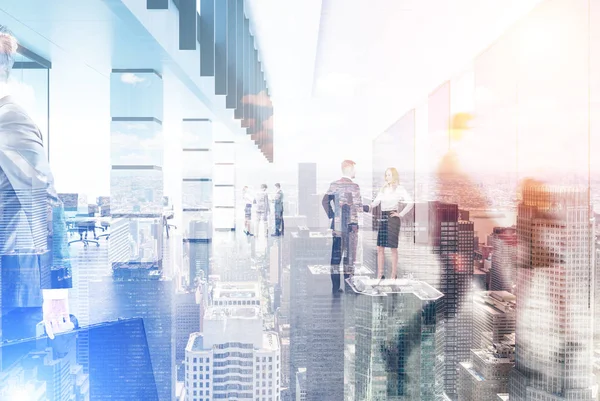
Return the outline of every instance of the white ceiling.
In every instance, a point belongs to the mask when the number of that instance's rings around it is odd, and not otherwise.
[[[371,139],[400,117],[409,109],[424,101],[431,90],[466,67],[470,61],[513,23],[533,8],[539,0],[304,0],[247,0],[272,93],[275,110],[276,162],[292,163],[304,160],[318,160],[323,157],[338,157],[367,158]]]

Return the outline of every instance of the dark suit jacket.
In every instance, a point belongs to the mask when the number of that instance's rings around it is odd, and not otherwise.
[[[358,214],[362,209],[362,200],[359,185],[347,177],[343,177],[331,183],[329,188],[322,200],[323,207],[329,218],[332,219],[331,229],[336,231],[345,232],[348,228],[348,224],[358,224]]]

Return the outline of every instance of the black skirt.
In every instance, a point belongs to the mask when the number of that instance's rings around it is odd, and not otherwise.
[[[397,248],[400,228],[400,218],[389,216],[394,211],[383,211],[381,214],[381,219],[379,219],[379,227],[377,239],[377,246],[380,246],[390,248]]]
[[[245,218],[247,219],[251,219],[251,214],[252,204],[246,204],[245,207]]]

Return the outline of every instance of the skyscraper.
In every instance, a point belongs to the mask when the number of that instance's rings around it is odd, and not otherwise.
[[[175,293],[174,282],[169,278],[164,277],[159,269],[142,265],[130,264],[113,265],[113,276],[105,277],[100,280],[90,282],[90,296],[94,301],[90,306],[90,323],[97,323],[124,318],[130,318],[139,317],[143,318],[156,384],[158,390],[159,400],[171,401],[175,394],[175,337],[174,326],[175,306],[174,299]]]
[[[381,280],[356,277],[352,284],[358,294],[355,303],[356,325],[355,394],[351,399],[356,401],[369,400],[375,401],[406,400],[436,401],[442,398],[443,390],[443,361],[437,356],[442,353],[443,341],[443,294],[426,283],[407,279],[391,280]]]
[[[309,232],[305,230],[297,232],[292,232],[290,236],[290,269],[289,292],[290,352],[290,364],[289,373],[292,398],[296,399],[296,374],[299,368],[307,368],[309,324],[306,315],[309,311],[307,306],[308,298],[307,291],[308,265],[326,265],[330,263],[331,257],[331,247],[332,241],[330,236],[320,232]],[[287,289],[285,285],[282,290],[284,294]],[[331,293],[331,285],[328,292]]]
[[[316,163],[299,163],[298,168],[298,214],[306,217],[308,227],[318,227],[318,208],[321,204],[315,201],[314,197],[317,193],[317,167]]]
[[[491,283],[490,290],[495,291],[503,291],[514,292],[513,286],[516,280],[516,265],[517,237],[516,228],[495,227],[491,236],[490,235],[493,249],[491,268]]]
[[[344,397],[344,328],[344,300],[337,294],[332,294],[331,287],[331,266],[327,265],[311,265],[306,267],[306,312],[304,316],[306,326],[307,340],[306,371],[306,401],[342,401]]]
[[[522,200],[518,207],[517,228],[518,243],[516,292],[517,302],[515,369],[510,373],[509,392],[511,401],[548,400],[567,400],[590,401],[594,399],[592,390],[593,320],[593,244],[594,232],[591,217],[588,190],[546,185],[529,181],[523,188]]]
[[[192,333],[200,331],[201,310],[200,299],[200,292],[192,291],[175,293],[175,337],[177,377],[179,381],[183,381],[184,377],[183,362],[185,358],[185,350],[189,337]]]
[[[458,205],[436,201],[415,204],[414,222],[402,223],[401,230],[408,230],[408,234],[401,231],[402,235],[414,235],[414,241],[402,241],[399,245],[400,273],[411,274],[415,280],[426,282],[444,294],[444,384],[444,391],[452,399],[456,399],[459,362],[469,360],[472,337],[473,317],[472,288],[474,257],[474,238],[473,223],[459,220]]]

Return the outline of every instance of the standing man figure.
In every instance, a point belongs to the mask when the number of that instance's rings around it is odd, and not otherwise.
[[[254,200],[254,202],[257,220],[257,227],[254,233],[258,236],[261,224],[264,228],[265,234],[266,237],[268,234],[268,221],[270,213],[270,207],[266,184],[262,184],[261,189],[257,194]]]
[[[0,245],[2,285],[0,289],[1,304],[0,313],[2,320],[8,319],[13,322],[5,328],[11,330],[10,337],[0,326],[0,341],[35,336],[35,325],[43,318],[47,335],[53,340],[55,334],[73,329],[74,325],[69,314],[68,299],[68,289],[72,287],[71,269],[67,249],[67,233],[63,206],[54,188],[54,180],[49,166],[40,131],[23,108],[18,105],[8,93],[8,80],[18,46],[15,36],[4,26],[0,25]]]
[[[359,185],[354,182],[355,174],[355,163],[350,160],[346,160],[342,162],[342,178],[332,182],[322,201],[325,211],[330,219],[333,238],[331,262],[332,293],[336,294],[342,292],[340,277],[340,263],[343,259],[343,268],[344,280],[353,275],[358,239],[358,214],[363,208]]]
[[[284,234],[283,208],[283,204],[284,194],[280,187],[279,183],[275,183],[276,190],[274,200],[275,228],[275,232],[272,236],[279,236]]]

